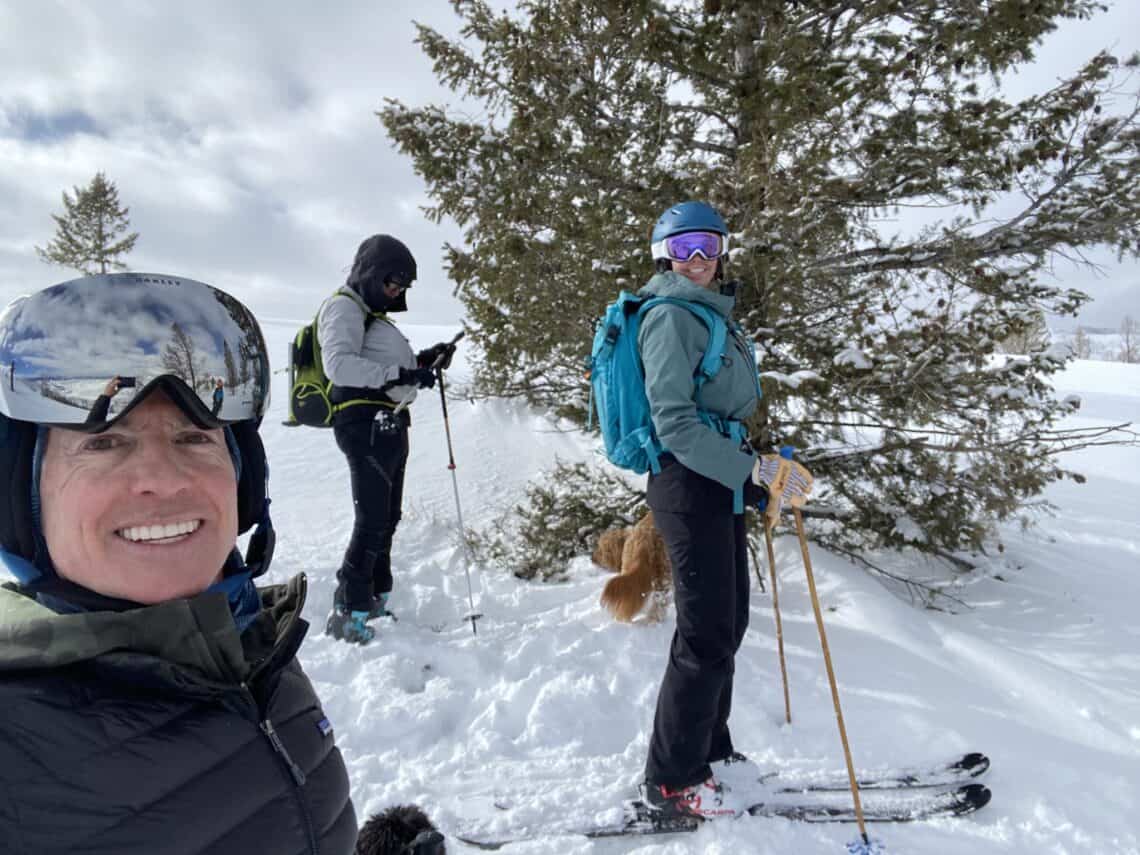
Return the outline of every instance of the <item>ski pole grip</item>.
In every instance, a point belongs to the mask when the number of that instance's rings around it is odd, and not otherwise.
[[[435,358],[430,368],[438,372],[442,370],[441,365],[448,353],[444,352],[441,352]],[[448,343],[450,348],[454,348],[458,341],[465,336],[465,330],[460,330],[454,338]]]
[[[791,447],[786,446],[780,449],[780,461],[777,471],[768,486],[769,492],[769,498],[765,513],[768,528],[774,527],[779,521],[784,492],[786,488],[791,471],[791,462],[783,452]]]

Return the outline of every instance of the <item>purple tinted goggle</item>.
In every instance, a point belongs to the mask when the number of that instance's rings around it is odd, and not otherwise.
[[[666,258],[676,261],[688,261],[698,254],[707,260],[714,260],[728,253],[728,237],[715,232],[695,231],[670,236],[651,245],[654,258]]]

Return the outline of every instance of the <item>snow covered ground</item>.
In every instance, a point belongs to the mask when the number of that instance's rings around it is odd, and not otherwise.
[[[306,571],[311,583],[307,615],[314,626],[301,655],[337,728],[361,818],[392,803],[419,802],[446,833],[474,824],[491,832],[613,818],[640,778],[672,625],[618,625],[596,603],[605,577],[585,556],[575,560],[568,584],[521,583],[496,567],[471,567],[480,622],[477,638],[466,623],[467,595],[438,393],[429,392],[416,402],[405,514],[394,548],[396,624],[382,624],[379,641],[361,650],[321,635],[338,563],[351,526],[346,468],[329,432],[284,428],[285,382],[279,374],[266,433],[279,542],[273,577]],[[1004,531],[1005,552],[965,579],[956,593],[970,606],[956,614],[916,610],[847,561],[816,550],[815,568],[855,762],[866,769],[931,761],[971,749],[990,754],[993,803],[972,818],[873,829],[891,853],[1140,853],[1140,620],[1140,447],[1080,451],[1070,462],[1088,476],[1088,484],[1057,483],[1048,495],[1062,513],[1030,531]],[[794,724],[785,725],[770,597],[754,589],[750,629],[738,662],[732,729],[738,747],[763,765],[804,770],[843,767],[835,720],[796,542],[786,535],[776,542]],[[489,523],[558,457],[577,461],[597,454],[590,443],[512,404],[452,400],[449,409],[464,522],[476,528]],[[693,835],[602,842],[557,835],[507,848],[516,853],[840,853],[855,829],[752,818],[707,826]],[[1073,424],[1140,419],[1140,366],[1082,361],[1059,380],[1061,394],[1080,393],[1085,404]],[[271,322],[265,326],[274,354],[282,354],[297,325]],[[411,327],[407,334],[420,347],[451,335],[450,328]],[[450,373],[459,383],[466,374],[461,353]],[[448,851],[475,851],[452,839]]]
[[[574,561],[567,584],[525,583],[494,566],[472,566],[479,634],[466,622],[467,591],[438,392],[429,391],[415,404],[405,512],[394,549],[396,624],[382,623],[378,641],[363,649],[332,641],[321,634],[352,520],[347,471],[330,431],[285,427],[285,374],[278,373],[264,433],[270,460],[273,515],[280,535],[271,580],[308,573],[310,634],[301,652],[345,753],[360,819],[393,803],[417,802],[449,836],[450,853],[475,851],[450,837],[459,826],[497,831],[613,819],[640,779],[672,625],[617,625],[597,604],[605,576],[583,556]],[[814,564],[855,762],[864,770],[933,761],[974,749],[990,754],[993,803],[971,818],[872,829],[891,855],[981,853],[1140,853],[1140,517],[1140,448],[1086,449],[1068,461],[1088,476],[1088,484],[1058,483],[1047,495],[1062,511],[1026,533],[1013,526],[1002,534],[1007,550],[964,579],[955,594],[969,605],[955,613],[916,610],[848,561],[815,550]],[[764,766],[803,770],[843,768],[835,720],[796,540],[782,535],[776,547],[794,723],[785,725],[770,595],[753,590],[750,630],[738,658],[732,729],[737,746]],[[593,445],[514,404],[450,400],[449,410],[464,523],[483,527],[521,498],[523,486],[555,463],[594,457]],[[691,835],[599,841],[554,835],[507,848],[509,853],[842,853],[856,834],[852,826],[809,826],[782,820],[750,818],[710,825]],[[1058,383],[1061,394],[1079,393],[1085,402],[1073,425],[1140,419],[1140,365],[1076,362]],[[264,325],[278,368],[298,324],[273,320]],[[452,328],[410,327],[408,335],[419,348],[451,335]],[[467,373],[461,351],[449,375],[459,383]]]

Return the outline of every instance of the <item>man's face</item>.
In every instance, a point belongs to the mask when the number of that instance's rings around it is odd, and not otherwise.
[[[98,593],[148,604],[200,593],[216,581],[237,537],[237,490],[235,469],[221,429],[201,430],[161,392],[153,393],[109,430],[95,435],[50,428],[43,457],[40,486],[42,527],[49,553],[59,575]]]

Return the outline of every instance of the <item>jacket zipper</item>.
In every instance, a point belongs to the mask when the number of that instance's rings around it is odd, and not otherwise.
[[[290,772],[298,788],[303,787],[306,782],[306,778],[303,772],[292,759],[277,733],[270,719],[266,717],[259,725],[261,730],[265,734],[274,750],[283,760]]]
[[[319,855],[318,844],[310,810],[304,796],[303,788],[306,782],[305,774],[292,758],[278,734],[268,715],[261,719],[261,711],[252,692],[247,684],[243,682],[242,687],[259,720],[258,727],[290,774],[293,784],[293,792],[301,816],[312,855]]]

